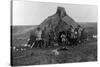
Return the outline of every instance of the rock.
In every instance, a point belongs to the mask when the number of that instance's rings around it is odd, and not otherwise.
[[[55,56],[59,55],[59,53],[57,49],[55,49],[50,52],[54,53]]]

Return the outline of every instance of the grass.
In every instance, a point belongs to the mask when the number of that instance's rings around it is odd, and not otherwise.
[[[74,47],[68,47],[69,50],[67,51],[58,51],[61,53],[57,56],[56,56],[50,51],[59,47],[50,48],[40,49],[32,48],[34,49],[29,49],[25,51],[12,51],[12,63],[10,63],[14,66],[18,66],[31,65],[38,65],[47,64],[51,64],[66,63],[85,62],[93,61],[97,61],[97,40],[92,40],[88,42],[83,44],[80,44]],[[15,46],[19,46],[24,43],[27,43],[27,38],[29,38],[30,31],[34,29],[32,28],[36,28],[32,26],[33,27],[28,26],[30,27],[20,26],[21,27],[17,26],[14,26],[13,31],[13,38],[12,36],[13,40],[12,45]],[[97,23],[92,24],[88,23],[90,24],[85,23],[81,24],[85,27],[86,27],[86,30],[92,33],[97,35]]]
[[[40,49],[38,48],[39,49],[34,48],[29,50],[20,52],[21,51],[17,52],[13,52],[13,56],[11,57],[13,57],[12,62],[13,60],[13,65],[16,66],[31,65],[35,65],[50,64],[65,63],[81,62],[96,61],[97,61],[97,41],[92,41],[84,44],[80,44],[74,47],[67,47],[70,49],[67,51],[59,51],[60,53],[60,55],[56,56],[52,53],[51,54],[51,50],[58,48],[59,47],[53,48]]]

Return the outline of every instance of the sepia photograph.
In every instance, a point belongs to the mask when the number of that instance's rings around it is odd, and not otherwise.
[[[57,64],[74,63],[93,62],[97,62],[97,52],[98,44],[97,46],[98,36],[97,30],[98,18],[98,8],[96,5],[82,4],[61,3],[46,2],[28,1],[20,1],[14,0],[12,1],[11,2],[11,34],[11,43],[10,47],[11,53],[11,62],[11,66],[19,66],[38,65]]]

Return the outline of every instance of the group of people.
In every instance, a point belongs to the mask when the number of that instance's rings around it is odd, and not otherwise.
[[[79,25],[78,24],[77,28],[73,28],[73,26],[70,26],[70,27],[67,32],[67,38],[70,46],[71,45],[76,45],[81,42],[82,30],[83,30],[81,26]]]
[[[28,43],[29,44],[33,46],[31,47],[37,47],[37,48],[41,47],[39,48],[44,47],[45,48],[46,47],[50,47],[55,45],[53,44],[58,44],[58,46],[62,46],[73,45],[77,45],[77,44],[82,42],[82,39],[85,28],[83,28],[79,25],[78,24],[77,28],[73,28],[73,27],[71,24],[70,27],[68,30],[61,31],[57,33],[52,30],[50,31],[46,37],[42,37],[46,35],[43,35],[43,30],[42,32],[41,28],[38,28],[36,32],[35,31],[36,36],[32,35],[31,34],[30,39]]]

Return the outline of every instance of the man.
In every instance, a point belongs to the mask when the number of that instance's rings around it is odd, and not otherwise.
[[[78,45],[77,44],[79,40],[79,35],[78,30],[80,29],[76,28],[75,27],[74,34],[74,45]]]
[[[78,43],[81,43],[81,38],[80,40],[81,36],[82,28],[79,24],[76,29],[77,35],[77,39]]]
[[[85,42],[87,40],[88,36],[87,32],[85,30],[87,29],[83,28],[81,32],[81,39],[80,37],[81,41],[81,42]]]
[[[72,40],[74,37],[74,29],[72,25],[70,25],[70,36]]]
[[[70,45],[73,45],[74,41],[74,29],[72,25],[70,25],[70,27],[67,32],[67,37]]]
[[[37,45],[37,49],[39,47],[43,47],[43,41],[41,35],[42,35],[42,31],[41,28],[37,28],[36,32],[35,33],[37,37],[36,38],[36,43],[35,44]]]
[[[28,42],[28,45],[33,46],[34,41],[35,43],[36,38],[35,33],[34,35],[32,31],[30,34],[30,38]]]

